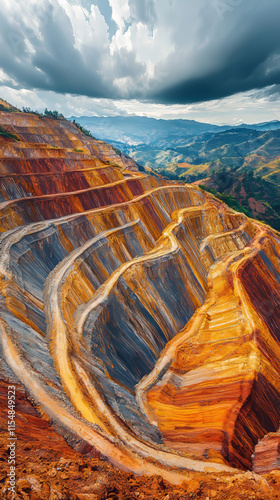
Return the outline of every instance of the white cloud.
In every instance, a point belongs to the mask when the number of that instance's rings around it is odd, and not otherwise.
[[[115,21],[121,32],[123,32],[125,28],[125,22],[129,19],[130,15],[130,9],[128,0],[109,0],[110,5],[112,9],[112,19]]]
[[[0,68],[0,85],[3,84],[9,84],[16,85],[16,82],[8,75]]]
[[[67,0],[59,0],[59,3],[65,11],[71,22],[73,33],[75,40],[75,45],[78,50],[83,50],[84,47],[99,48],[109,46],[108,27],[103,16],[97,6],[91,5],[90,11],[81,5],[71,5]]]

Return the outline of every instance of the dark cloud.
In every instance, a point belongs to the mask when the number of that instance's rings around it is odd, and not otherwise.
[[[47,76],[46,83],[46,88],[59,92],[78,93],[89,95],[91,94],[97,97],[104,97],[106,93],[109,89],[104,88],[104,83],[98,73],[91,69],[100,67],[100,59],[102,56],[102,52],[96,51],[91,54],[91,67],[86,66],[81,53],[75,48],[72,27],[69,19],[61,8],[61,15],[63,19],[52,18],[51,22],[42,27],[41,31],[43,38],[39,45],[35,54],[31,60],[33,65],[43,72]]]
[[[280,4],[277,0],[270,0],[265,3],[257,0],[239,0],[238,6],[222,12],[229,14],[221,20],[219,15],[214,21],[216,33],[206,28],[213,16],[207,8],[201,15],[204,19],[204,24],[200,22],[200,35],[204,38],[201,40],[197,38],[197,43],[194,49],[195,58],[192,70],[184,79],[156,90],[150,97],[160,102],[171,103],[189,103],[222,98],[243,91],[258,89],[280,83],[280,32],[279,28]],[[174,64],[174,53],[169,56],[166,66]],[[231,0],[223,0],[224,5],[230,6]]]
[[[280,101],[280,84],[276,85],[273,85],[267,88],[257,91],[259,92],[254,93],[253,99],[255,100],[264,99],[270,102],[273,102]]]
[[[240,92],[267,87],[264,92],[267,99],[275,100],[279,97],[280,74],[280,32],[279,28],[280,0],[198,0],[126,0],[68,0],[68,8],[62,8],[57,0],[43,0],[37,6],[22,0],[9,0],[13,8],[4,8],[8,0],[4,0],[0,20],[0,67],[11,80],[10,86],[21,88],[45,90],[95,97],[144,99],[160,103],[182,104],[222,98]]]
[[[121,48],[115,56],[114,61],[114,75],[118,78],[122,78],[129,77],[133,79],[138,77],[140,79],[145,71],[145,66],[141,63],[136,61],[135,53],[124,48]]]

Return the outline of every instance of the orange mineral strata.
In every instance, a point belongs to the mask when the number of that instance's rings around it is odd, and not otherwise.
[[[249,246],[224,257],[214,264],[208,276],[208,293],[205,303],[195,314],[181,334],[170,342],[151,375],[141,383],[146,412],[157,424],[164,437],[165,443],[172,448],[183,451],[190,450],[203,456],[210,450],[217,450],[230,463],[236,466],[250,468],[252,455],[256,442],[267,433],[278,429],[280,410],[279,398],[280,390],[279,312],[280,287],[279,282],[279,237],[268,228],[256,225],[257,231]],[[217,237],[212,243],[213,248],[220,243]],[[228,241],[234,234],[227,234]]]

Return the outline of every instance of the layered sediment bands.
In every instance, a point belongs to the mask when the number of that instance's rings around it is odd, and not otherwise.
[[[141,474],[158,474],[176,484],[187,478],[187,470],[205,471],[209,465],[216,471],[231,471],[230,465],[251,468],[251,454],[262,457],[256,466],[266,468],[276,448],[269,444],[270,452],[264,453],[263,437],[277,430],[280,414],[279,358],[279,238],[277,233],[233,211],[196,187],[172,183],[140,173],[133,161],[117,154],[111,146],[83,135],[72,123],[29,114],[0,112],[0,126],[20,139],[0,139],[0,325],[4,363],[25,387],[37,409],[56,426],[62,436],[76,449],[87,450],[93,447],[119,467]]]
[[[261,474],[265,474],[270,472],[274,470],[280,469],[280,434],[278,430],[278,433],[271,433],[267,434],[264,438],[259,441],[255,448],[253,458],[253,469],[255,473]]]
[[[118,181],[123,179],[121,172],[109,166],[91,168],[81,170],[59,173],[49,173],[34,175],[35,174],[25,175],[17,175],[0,177],[1,183],[0,202],[8,200],[12,198],[24,198],[30,196],[37,196],[68,192],[72,192],[76,190],[82,190]]]
[[[72,158],[65,152],[63,157],[55,157],[55,150],[51,150],[53,154],[46,158],[14,158],[6,157],[0,162],[1,176],[7,176],[13,174],[33,175],[40,174],[51,174],[76,171],[105,166],[105,163],[100,161],[98,158],[89,158],[85,155],[80,154],[80,158]]]
[[[139,195],[144,193],[147,186],[151,187],[160,183],[155,179],[151,179],[147,176],[140,176],[137,179],[132,177],[78,191],[78,190],[67,193],[56,193],[51,195],[47,195],[21,198],[5,201],[0,204],[0,217],[1,219],[0,232],[28,223],[43,220],[56,218],[75,213],[80,213],[94,208],[126,202],[132,200],[134,195]]]
[[[168,445],[181,450],[188,449],[203,454],[210,448],[219,451],[230,463],[249,468],[251,455],[258,440],[268,432],[278,430],[280,410],[279,401],[279,344],[275,329],[275,321],[278,316],[278,310],[271,300],[271,294],[279,289],[279,277],[275,264],[279,256],[279,238],[260,226],[249,245],[245,247],[245,241],[239,243],[245,250],[237,250],[231,255],[223,258],[213,265],[208,277],[209,294],[203,306],[193,317],[183,332],[169,346],[151,375],[139,385],[139,395],[142,405],[149,417],[156,421]],[[261,313],[263,309],[272,317],[268,323]],[[267,308],[267,299],[272,307]],[[264,275],[266,286],[263,290]]]

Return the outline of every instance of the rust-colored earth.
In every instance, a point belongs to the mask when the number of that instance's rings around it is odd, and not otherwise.
[[[209,472],[201,474],[190,471],[186,482],[175,487],[157,475],[150,477],[140,477],[130,473],[115,469],[103,456],[91,449],[81,449],[82,454],[72,449],[59,434],[57,434],[47,420],[43,420],[28,400],[24,389],[20,384],[13,382],[16,386],[17,402],[16,408],[17,416],[16,423],[17,445],[16,449],[17,461],[17,488],[14,496],[7,491],[7,454],[6,450],[7,438],[6,428],[7,420],[7,390],[9,383],[1,379],[0,392],[0,404],[1,409],[0,422],[1,426],[0,485],[0,498],[6,499],[59,500],[103,500],[107,499],[124,500],[140,499],[155,500],[211,499],[222,500],[248,499],[269,500],[280,499],[280,470],[262,476],[249,472],[235,475],[226,473],[214,474],[210,471],[211,465],[209,463]]]

